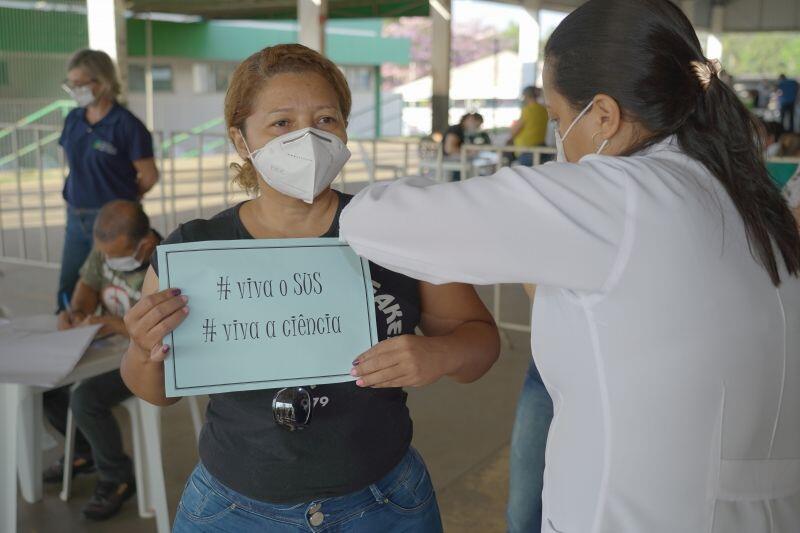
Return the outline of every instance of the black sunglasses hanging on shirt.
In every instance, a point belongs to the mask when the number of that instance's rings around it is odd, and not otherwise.
[[[274,419],[277,424],[291,431],[300,430],[307,426],[310,421],[312,408],[311,397],[310,393],[303,387],[288,387],[280,390],[275,394],[272,404],[272,410]]]

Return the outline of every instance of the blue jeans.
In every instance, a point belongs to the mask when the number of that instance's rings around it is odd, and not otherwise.
[[[242,533],[268,532],[285,533],[309,532],[348,533],[352,532],[375,533],[442,533],[442,528],[437,501],[427,468],[416,450],[410,448],[408,453],[392,471],[376,483],[356,492],[339,497],[315,500],[298,504],[273,504],[248,498],[223,485],[212,476],[201,463],[195,468],[186,485],[179,504],[172,533],[202,533],[219,532]]]
[[[534,159],[532,153],[528,152],[523,152],[525,153],[520,153],[517,159],[517,163],[522,166],[532,167]]]
[[[78,209],[68,206],[67,211],[67,219],[64,243],[62,253],[61,268],[57,298],[57,309],[61,311],[64,307],[62,293],[70,300],[79,277],[79,271],[91,251],[93,244],[93,224],[100,209]]]
[[[541,532],[543,475],[545,464],[545,450],[548,431],[553,415],[553,405],[533,360],[529,367],[518,403],[510,450],[510,489],[507,513],[508,529],[509,533],[535,533]]]

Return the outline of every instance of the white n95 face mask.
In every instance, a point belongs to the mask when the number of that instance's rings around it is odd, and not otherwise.
[[[335,135],[315,128],[304,128],[279,136],[252,153],[244,140],[253,165],[268,185],[287,196],[300,199],[309,204],[322,192],[329,187],[352,155],[341,139]],[[240,130],[243,141],[244,136]]]
[[[143,241],[140,242],[132,256],[114,257],[106,257],[105,261],[110,269],[120,272],[132,272],[142,267],[143,261],[136,258],[136,256],[139,252]]]
[[[73,88],[63,85],[64,90],[74,99],[79,107],[86,107],[95,102],[95,98],[89,85]]]
[[[567,159],[564,147],[564,142],[573,128],[588,112],[594,104],[594,100],[592,100],[576,117],[567,129],[563,136],[560,133],[558,126],[556,124],[554,129],[557,154],[556,162],[567,162]],[[595,154],[601,154],[610,141],[606,139],[601,145]]]

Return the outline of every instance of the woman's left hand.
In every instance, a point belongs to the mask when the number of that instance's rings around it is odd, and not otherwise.
[[[411,335],[403,335],[380,342],[355,360],[351,375],[357,378],[356,384],[361,387],[387,388],[394,387],[417,387],[427,385],[435,382],[453,370],[446,367],[449,362],[441,340],[435,337],[427,337]]]

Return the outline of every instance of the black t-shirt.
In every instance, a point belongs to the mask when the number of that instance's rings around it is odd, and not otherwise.
[[[271,405],[277,389],[237,392],[211,395],[199,444],[200,458],[208,470],[223,484],[253,499],[276,503],[299,503],[322,498],[340,496],[363,488],[379,480],[395,467],[406,453],[412,438],[412,424],[406,404],[406,394],[401,388],[379,389],[357,387],[353,381],[339,384],[321,385],[308,389],[314,399],[319,399],[314,407],[310,424],[302,430],[291,432],[274,423]],[[376,306],[377,328],[379,339],[414,333],[420,319],[419,282],[370,263]],[[239,217],[240,204],[218,214],[209,220],[197,219],[182,225],[166,238],[163,244],[212,240],[252,239]],[[340,193],[339,207],[330,228],[322,237],[337,237],[339,232],[339,214],[352,197]],[[153,253],[152,264],[157,273],[157,262]]]
[[[446,131],[442,142],[443,150],[446,145],[445,141],[448,134],[452,134],[457,136],[459,140],[459,146],[465,143],[469,144],[484,145],[491,145],[491,140],[488,134],[484,132],[467,133],[464,127],[460,125],[453,125]],[[454,155],[444,151],[444,155]]]

